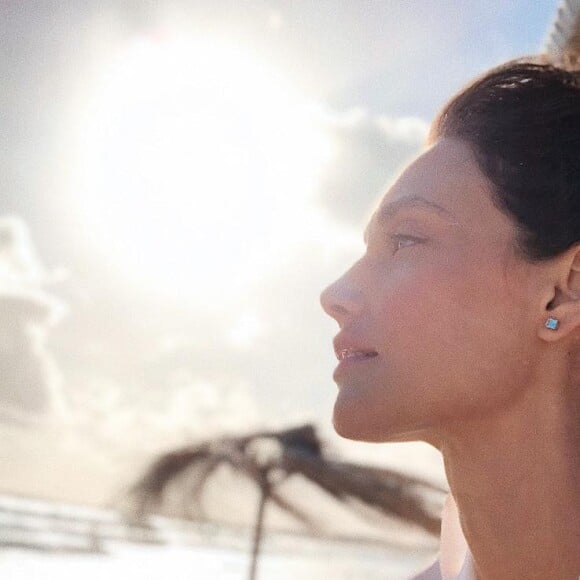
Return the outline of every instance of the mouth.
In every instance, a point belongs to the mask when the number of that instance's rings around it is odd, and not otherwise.
[[[378,357],[378,352],[371,349],[356,347],[345,347],[343,348],[335,348],[335,353],[339,363],[335,369],[333,375],[334,382],[339,386],[343,383],[347,376],[345,373],[351,373],[353,366],[368,364],[370,360]]]
[[[339,362],[350,360],[364,360],[378,356],[378,354],[375,350],[365,349],[363,350],[355,348],[343,348],[336,351],[336,355]]]
[[[340,374],[352,365],[362,364],[378,357],[379,353],[369,345],[364,343],[353,336],[349,336],[345,333],[340,333],[335,338],[333,342],[334,350],[337,359],[339,363],[335,370],[334,377],[337,382]]]

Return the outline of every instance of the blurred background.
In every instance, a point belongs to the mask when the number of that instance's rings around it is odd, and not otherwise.
[[[317,300],[321,290],[363,253],[362,231],[372,208],[402,167],[419,153],[431,119],[444,102],[473,76],[505,60],[544,51],[555,22],[574,2],[476,0],[297,0],[187,0],[2,0],[0,7],[0,137],[0,488],[5,508],[0,574],[7,578],[54,577],[75,577],[114,573],[99,560],[50,559],[22,549],[28,540],[8,535],[18,509],[37,514],[49,505],[74,505],[94,509],[110,507],[161,453],[201,441],[311,423],[333,458],[396,471],[447,488],[439,452],[423,443],[375,445],[343,441],[331,429],[335,323],[324,315]],[[382,549],[371,556],[350,546],[352,563],[342,562],[343,578],[400,578],[428,563],[436,554],[438,540],[416,533],[396,558]],[[171,560],[174,577],[203,578],[202,564],[217,577],[243,578],[244,557],[229,549],[218,554],[200,550],[160,556],[159,573],[166,574]],[[213,493],[214,517],[254,510],[255,490],[239,481]],[[300,579],[329,568],[328,558],[299,555],[292,562],[303,560]],[[357,529],[347,514],[329,516],[344,535]],[[261,577],[283,578],[272,553]],[[155,578],[153,561],[136,578]],[[390,533],[402,539],[406,528],[392,522]],[[318,510],[323,500],[310,490]]]

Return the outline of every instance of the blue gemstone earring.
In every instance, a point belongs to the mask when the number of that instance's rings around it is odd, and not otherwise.
[[[550,317],[546,320],[545,325],[546,327],[552,330],[556,330],[559,324],[559,322],[556,318]]]

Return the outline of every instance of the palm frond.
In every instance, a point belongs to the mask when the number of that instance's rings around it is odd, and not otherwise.
[[[313,531],[316,532],[321,532],[321,526],[313,517],[297,506],[292,504],[273,488],[270,492],[269,499],[276,505],[284,511],[294,517],[299,522],[305,525]]]
[[[432,514],[434,509],[429,510],[422,492],[423,480],[409,476],[398,474],[382,469],[375,469],[368,467],[361,469],[359,465],[350,463],[311,458],[306,455],[287,450],[284,455],[284,468],[290,473],[298,473],[327,492],[345,505],[350,506],[353,499],[360,501],[377,511],[418,525],[430,533],[436,535],[440,534],[440,519]],[[431,484],[427,484],[426,489],[439,491],[443,495],[446,491]]]
[[[196,465],[207,461],[211,457],[209,448],[205,443],[192,448],[188,447],[167,453],[161,456],[154,461],[139,480],[132,485],[128,492],[128,496],[136,502],[136,512],[138,516],[143,516],[145,512],[154,510],[163,500],[165,490],[170,482],[174,481],[184,472],[191,469]]]
[[[360,512],[361,503],[379,514],[401,519],[417,525],[432,534],[439,534],[440,523],[426,497],[434,492],[444,495],[447,491],[423,479],[399,473],[392,470],[333,460],[324,457],[322,444],[313,425],[308,425],[277,431],[262,431],[239,437],[223,437],[167,453],[156,460],[132,488],[130,493],[137,498],[137,512],[142,514],[162,507],[168,485],[181,487],[181,510],[186,517],[204,517],[202,494],[211,477],[221,465],[227,465],[254,483],[268,499],[297,520],[311,528],[320,531],[320,524],[309,514],[285,496],[280,484],[289,477],[298,475],[317,486],[348,509]],[[278,444],[278,453],[263,458],[258,452],[260,444],[269,441]]]

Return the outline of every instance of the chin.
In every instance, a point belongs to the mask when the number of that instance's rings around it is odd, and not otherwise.
[[[387,419],[379,424],[370,420],[373,413],[353,413],[351,407],[342,408],[338,401],[334,408],[332,423],[335,431],[339,436],[350,440],[363,442],[376,443],[428,441],[430,439],[425,429],[421,429],[414,425],[397,425]]]
[[[374,429],[368,422],[358,417],[354,417],[352,413],[347,412],[342,412],[335,406],[332,422],[335,432],[340,436],[349,440],[372,443],[385,442],[392,440],[386,434],[384,429]]]
[[[358,430],[351,425],[340,420],[334,415],[332,419],[333,428],[338,435],[343,438],[356,441],[366,441],[366,438],[361,435],[360,430]]]

